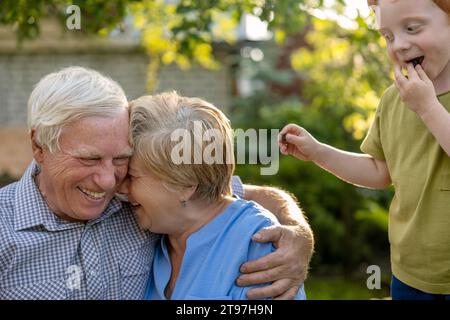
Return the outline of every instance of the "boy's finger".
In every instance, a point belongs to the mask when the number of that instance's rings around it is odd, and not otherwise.
[[[291,144],[280,144],[280,151],[282,154],[287,156],[293,154],[295,149],[296,149],[296,146]]]
[[[412,79],[420,79],[417,72],[412,63],[408,63],[407,68],[408,74],[411,80]]]
[[[280,144],[279,147],[280,145],[280,150],[282,154],[287,155],[289,154],[288,149],[288,147],[284,144]]]
[[[400,66],[396,65],[394,67],[394,71],[395,77],[397,84],[401,87],[407,82],[407,78],[402,74]]]
[[[285,134],[289,133],[298,134],[301,132],[302,132],[303,128],[295,124],[289,124],[285,126],[280,133],[281,134]]]
[[[302,138],[298,136],[290,134],[287,134],[286,137],[286,141],[289,143],[293,144],[297,146],[301,145],[302,141]]]
[[[283,138],[284,134],[281,130],[280,133],[278,135],[278,139],[277,139],[279,143],[282,143],[283,142]]]
[[[417,73],[421,80],[426,81],[430,81],[430,80],[424,70],[420,64],[418,64],[415,68],[415,69],[417,72]]]

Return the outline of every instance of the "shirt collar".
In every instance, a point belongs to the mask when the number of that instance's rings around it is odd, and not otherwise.
[[[39,172],[39,165],[33,160],[19,181],[16,189],[15,202],[14,229],[17,231],[39,226],[43,226],[49,231],[57,231],[82,227],[86,225],[92,225],[105,219],[122,208],[122,202],[114,197],[105,210],[99,218],[87,222],[87,224],[79,222],[71,222],[61,219],[52,212],[39,190],[34,180],[34,176]]]

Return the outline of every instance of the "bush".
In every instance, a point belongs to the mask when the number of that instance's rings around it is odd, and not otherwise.
[[[237,165],[237,173],[247,183],[278,186],[293,193],[299,201],[309,219],[316,238],[316,251],[312,264],[313,269],[324,264],[332,265],[347,270],[357,268],[360,263],[369,261],[379,256],[387,256],[388,246],[386,231],[386,221],[382,219],[386,216],[386,192],[373,192],[361,189],[346,183],[319,168],[312,163],[300,161],[292,157],[281,156],[280,160],[279,171],[276,175],[268,176],[260,175],[260,165]],[[250,99],[239,101],[236,106],[232,115],[234,127],[244,129],[253,128],[257,129],[268,128],[278,129],[289,123],[300,123],[312,133],[318,139],[347,150],[356,150],[359,144],[340,125],[343,115],[329,110],[326,119],[314,109],[308,107],[297,100],[289,99],[274,105],[259,104],[262,94],[255,100]],[[372,218],[375,211],[382,216],[381,221]]]

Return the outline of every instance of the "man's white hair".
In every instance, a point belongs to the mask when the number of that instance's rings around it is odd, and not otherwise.
[[[28,103],[28,127],[30,131],[35,130],[35,140],[38,145],[47,147],[52,153],[60,149],[59,144],[59,139],[63,126],[79,119],[92,116],[115,117],[129,107],[124,91],[119,84],[96,71],[80,67],[69,67],[43,77],[35,87],[30,96]]]

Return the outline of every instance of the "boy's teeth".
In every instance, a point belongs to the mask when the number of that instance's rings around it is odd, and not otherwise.
[[[105,196],[106,192],[96,192],[92,191],[82,188],[80,188],[81,191],[88,195],[92,197],[92,198],[99,199]]]

